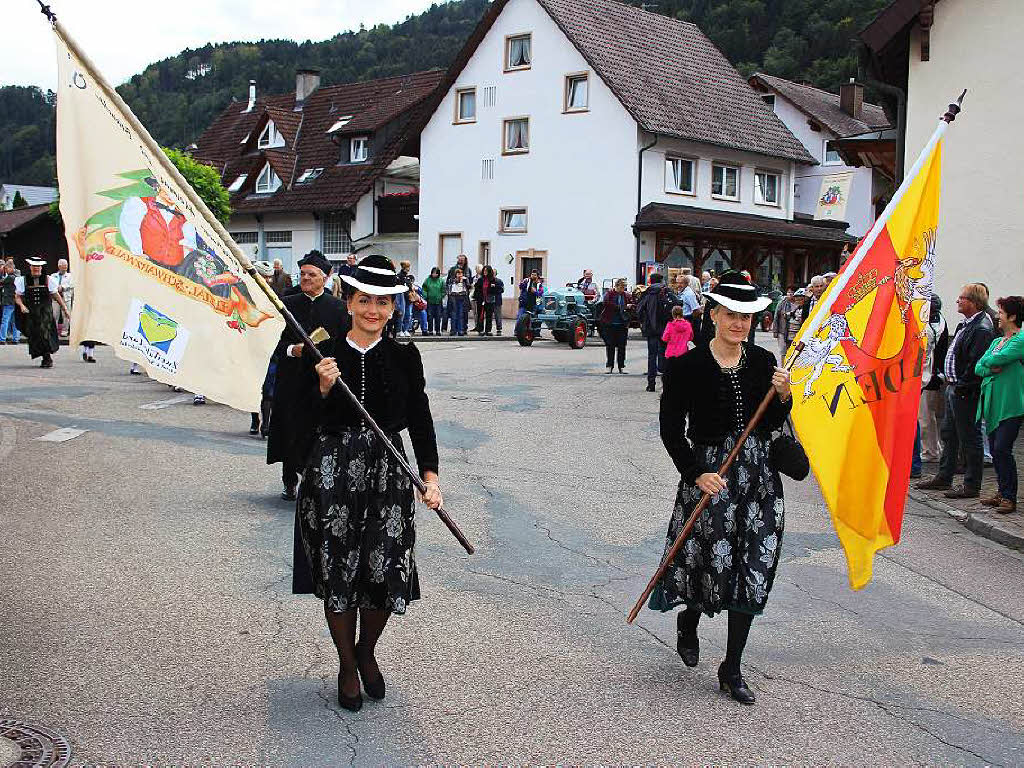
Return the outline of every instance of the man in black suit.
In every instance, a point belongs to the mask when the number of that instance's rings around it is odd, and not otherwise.
[[[918,484],[918,488],[929,490],[946,490],[945,496],[949,498],[973,498],[979,495],[983,472],[983,455],[981,429],[977,419],[977,412],[981,380],[975,372],[975,365],[988,348],[994,336],[992,320],[984,310],[988,303],[988,292],[981,284],[973,283],[963,287],[957,300],[957,309],[965,318],[958,326],[946,353],[941,375],[945,384],[946,410],[940,431],[943,446],[937,475],[928,481]],[[951,489],[959,448],[963,449],[965,460],[964,484]]]
[[[275,352],[278,362],[268,444],[267,464],[282,462],[283,500],[294,500],[299,476],[311,445],[314,427],[309,398],[318,385],[313,356],[304,346],[299,335],[286,326]],[[300,291],[283,297],[282,301],[307,333],[321,327],[335,340],[347,334],[349,320],[344,303],[325,290],[325,283],[331,271],[331,264],[319,251],[313,250],[300,261]]]

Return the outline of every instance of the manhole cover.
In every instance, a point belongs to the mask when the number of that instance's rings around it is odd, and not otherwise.
[[[0,718],[0,743],[5,740],[15,745],[19,753],[13,756],[14,763],[0,762],[0,765],[8,765],[12,768],[32,768],[39,766],[62,768],[68,765],[71,755],[71,747],[66,739],[44,727],[12,719]],[[0,756],[4,756],[1,750]]]

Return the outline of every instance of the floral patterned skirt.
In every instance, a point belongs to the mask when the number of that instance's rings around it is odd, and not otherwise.
[[[769,440],[752,433],[726,476],[727,489],[714,496],[695,522],[692,532],[652,593],[649,608],[664,612],[683,604],[710,615],[723,610],[736,610],[756,614],[762,612],[773,583],[779,559],[784,525],[784,506],[781,479],[768,462]],[[703,494],[696,485],[681,482],[667,534],[666,554]],[[706,467],[720,467],[735,445],[739,434],[738,430],[720,444],[693,446]]]
[[[297,521],[315,595],[324,600],[329,611],[342,612],[351,609],[387,610],[401,615],[410,601],[420,598],[419,583],[413,552],[415,540],[413,484],[376,435],[365,428],[318,434],[301,484],[297,506]],[[405,456],[400,435],[390,433],[389,437]]]

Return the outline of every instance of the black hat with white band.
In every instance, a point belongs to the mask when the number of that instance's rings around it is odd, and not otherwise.
[[[342,275],[341,279],[348,285],[359,291],[373,295],[394,295],[404,293],[409,289],[406,283],[398,278],[391,260],[381,255],[368,255],[359,261],[351,275]]]
[[[738,270],[728,270],[719,277],[718,282],[714,289],[704,292],[704,296],[733,311],[748,314],[752,314],[763,310],[771,304],[771,298],[766,296],[759,297],[755,286],[750,283]]]

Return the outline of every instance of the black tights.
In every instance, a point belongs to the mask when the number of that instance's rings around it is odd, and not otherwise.
[[[721,666],[721,670],[724,675],[731,676],[739,675],[742,656],[748,637],[754,614],[733,610],[728,610],[728,633],[726,657]],[[698,610],[687,609],[680,612],[677,619],[678,630],[682,633],[685,640],[695,641],[697,628],[701,614]]]
[[[331,612],[324,603],[324,610],[328,626],[339,656],[342,692],[349,696],[355,696],[359,693],[360,687],[357,669],[356,648],[356,635],[357,611],[352,609],[339,613]],[[364,670],[369,671],[374,679],[381,676],[373,655],[377,643],[392,612],[385,610],[363,610],[358,611],[360,657],[363,661]]]

